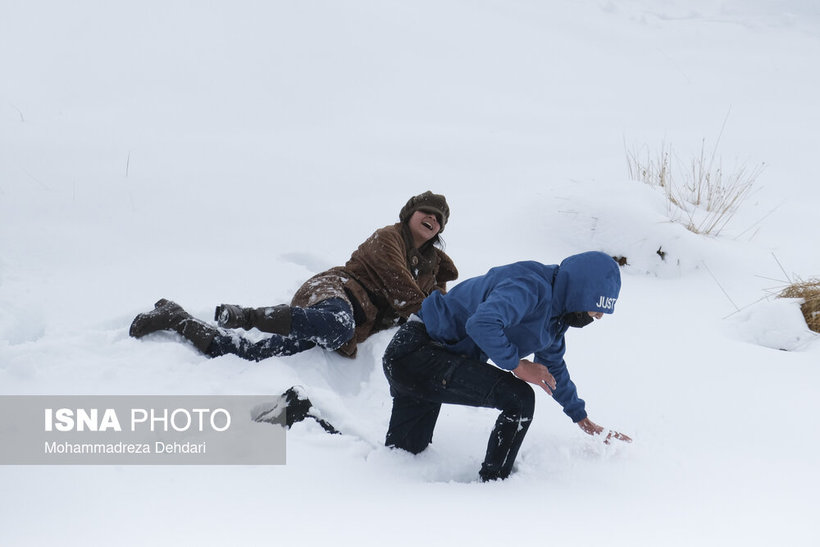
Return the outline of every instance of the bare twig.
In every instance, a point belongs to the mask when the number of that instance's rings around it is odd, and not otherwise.
[[[793,283],[791,279],[791,278],[782,265],[774,253],[772,251],[772,255],[775,261],[778,265],[786,278],[789,284]]]
[[[724,294],[733,306],[735,307],[736,311],[740,311],[740,309],[731,298],[728,293],[723,287],[708,267],[704,261],[702,261],[702,264]]]

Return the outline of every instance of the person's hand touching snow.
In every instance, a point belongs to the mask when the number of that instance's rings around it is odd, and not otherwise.
[[[603,442],[606,444],[610,444],[612,439],[616,439],[621,441],[630,443],[632,440],[629,436],[613,430],[606,430],[601,426],[597,425],[588,418],[585,418],[577,422],[578,426],[586,433],[593,436],[597,436],[606,434]]]

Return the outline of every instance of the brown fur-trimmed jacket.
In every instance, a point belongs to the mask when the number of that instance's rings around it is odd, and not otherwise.
[[[348,357],[355,357],[358,344],[374,333],[404,322],[413,313],[418,311],[424,298],[434,290],[446,291],[446,283],[457,278],[458,272],[453,262],[447,254],[430,244],[423,245],[421,249],[414,249],[407,224],[398,223],[377,230],[355,251],[344,266],[336,267],[312,277],[301,286],[292,299],[291,306],[307,307],[329,298],[344,298],[352,304],[356,321],[355,336],[337,351]]]

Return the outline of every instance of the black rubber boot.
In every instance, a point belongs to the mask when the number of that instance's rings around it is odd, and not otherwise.
[[[137,315],[130,326],[129,333],[131,337],[140,338],[148,334],[162,330],[177,330],[181,322],[192,317],[183,308],[174,302],[166,299],[161,299],[156,302],[153,310]]]
[[[219,326],[225,328],[241,328],[247,330],[256,327],[259,331],[287,336],[291,331],[291,311],[290,306],[284,304],[271,307],[255,308],[244,308],[236,305],[222,304],[216,307],[214,319],[218,322]]]

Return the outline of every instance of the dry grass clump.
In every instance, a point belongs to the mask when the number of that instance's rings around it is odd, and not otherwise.
[[[717,144],[711,152],[707,152],[705,140],[701,144],[700,153],[686,162],[682,162],[685,166],[673,170],[673,153],[671,147],[663,142],[658,152],[627,150],[627,166],[629,178],[663,189],[668,203],[668,213],[673,220],[681,223],[692,232],[707,235],[719,235],[749,195],[765,164],[761,164],[750,168],[744,165],[729,172],[724,170],[717,155]]]
[[[751,167],[743,165],[729,171],[724,170],[721,159],[718,154],[718,146],[726,124],[726,119],[714,147],[707,151],[705,138],[701,143],[700,152],[687,161],[680,161],[673,152],[671,145],[662,142],[659,150],[652,152],[647,148],[626,150],[627,169],[630,179],[640,181],[663,190],[667,201],[668,214],[672,220],[681,223],[694,233],[718,236],[752,191],[753,186],[765,167],[764,163]]]
[[[812,330],[816,332],[820,332],[820,279],[812,279],[807,281],[798,281],[786,287],[779,295],[781,298],[797,298],[802,299],[801,310],[808,326]]]

